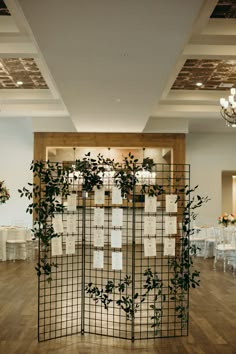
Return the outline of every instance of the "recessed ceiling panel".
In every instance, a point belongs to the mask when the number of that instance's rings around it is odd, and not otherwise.
[[[219,0],[215,8],[210,17],[213,18],[236,18],[236,1],[234,0]]]
[[[4,1],[2,0],[0,0],[0,16],[10,16],[10,13]]]
[[[0,89],[49,89],[38,67],[33,58],[0,58]]]
[[[232,60],[208,60],[188,59],[179,73],[177,78],[173,84],[172,89],[191,90],[229,90],[230,87],[236,87],[236,61]],[[197,86],[196,83],[201,83],[201,86]]]

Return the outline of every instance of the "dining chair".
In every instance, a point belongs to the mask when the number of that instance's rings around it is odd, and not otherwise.
[[[204,256],[205,246],[205,241],[207,237],[206,234],[206,228],[196,228],[198,229],[194,229],[194,233],[190,236],[190,245],[194,247],[196,250],[196,256],[202,257]]]
[[[231,237],[231,243],[232,249],[227,255],[227,265],[231,266],[232,267],[233,275],[235,275],[236,273],[236,232],[234,232]]]
[[[235,257],[236,247],[236,242],[235,240],[236,236],[236,232],[235,228],[229,227],[224,227],[226,228],[222,228],[220,235],[217,239],[215,250],[215,255],[213,265],[214,270],[216,270],[217,264],[221,259],[223,263],[223,271],[226,272],[227,266],[231,261],[231,265]]]
[[[215,252],[216,242],[217,237],[219,237],[219,232],[217,228],[212,226],[213,227],[207,227],[206,230],[206,234],[204,246],[204,258],[210,258],[215,256]]]
[[[27,229],[22,227],[12,227],[14,228],[9,228],[7,231],[6,250],[7,256],[7,260],[12,260],[14,263],[16,259],[22,259],[26,260],[27,258]]]

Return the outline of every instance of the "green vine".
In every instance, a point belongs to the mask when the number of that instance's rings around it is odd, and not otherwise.
[[[170,292],[170,299],[175,302],[175,310],[178,318],[182,319],[182,324],[186,325],[188,321],[188,313],[189,309],[183,304],[190,288],[197,288],[200,284],[200,272],[193,268],[193,258],[196,254],[197,250],[195,246],[190,244],[190,237],[194,231],[190,226],[192,221],[197,218],[196,209],[201,207],[205,203],[209,201],[209,197],[194,196],[190,199],[190,195],[196,191],[198,187],[198,185],[192,189],[185,185],[184,187],[178,190],[176,189],[175,193],[184,193],[184,195],[189,198],[187,202],[184,200],[181,205],[184,209],[182,223],[182,236],[180,240],[182,247],[179,253],[174,257],[169,259],[169,264],[170,270],[173,270],[173,276],[170,280],[169,290]],[[180,197],[178,195],[176,203],[180,201]]]
[[[161,307],[157,305],[159,298],[163,303],[165,300],[165,295],[162,294],[163,283],[159,278],[157,272],[152,272],[151,268],[149,268],[144,271],[145,282],[143,286],[144,292],[140,294],[136,292],[134,295],[127,294],[129,286],[133,283],[131,277],[127,275],[116,285],[113,281],[109,280],[104,288],[100,289],[91,282],[86,285],[85,289],[86,293],[97,303],[100,301],[103,305],[105,309],[108,309],[110,303],[114,301],[111,296],[115,294],[117,290],[121,297],[115,301],[119,308],[124,311],[128,320],[131,320],[135,318],[135,314],[150,293],[155,290],[154,296],[154,300],[150,307],[154,311],[151,320],[153,321],[152,328],[155,328],[155,332],[157,335],[160,324],[162,311]],[[126,295],[122,294],[126,293]]]
[[[100,154],[98,154],[97,159],[94,159],[90,157],[90,152],[84,155],[86,156],[81,160],[76,160],[75,165],[75,171],[79,171],[81,174],[83,178],[83,190],[87,192],[88,192],[92,191],[95,186],[99,188],[99,187],[103,185],[103,174],[111,168],[115,167],[116,165],[113,160],[109,159],[104,159],[104,157]],[[77,179],[76,175],[74,178]]]
[[[33,200],[33,202],[28,205],[26,212],[30,214],[34,214],[33,228],[32,229],[35,237],[40,240],[41,256],[35,268],[39,277],[43,273],[46,277],[47,281],[50,282],[52,278],[51,279],[52,268],[58,266],[57,263],[50,261],[49,253],[50,239],[61,236],[54,232],[53,226],[49,222],[58,213],[62,213],[64,210],[64,205],[57,198],[66,197],[69,195],[69,185],[68,181],[65,177],[65,172],[60,164],[40,161],[31,162],[30,170],[32,170],[33,175],[37,182],[33,183],[28,183],[28,188],[24,187],[18,190],[20,197],[25,197],[29,200]]]
[[[134,157],[135,156],[130,153],[129,152],[128,157],[124,157],[122,164],[116,164],[112,166],[115,170],[114,180],[117,186],[121,191],[121,193],[122,197],[126,197],[133,192],[135,186],[139,181],[138,177],[138,173],[142,171],[146,171],[151,172],[152,168],[154,165],[153,159],[145,158],[141,164],[140,164],[138,159]]]

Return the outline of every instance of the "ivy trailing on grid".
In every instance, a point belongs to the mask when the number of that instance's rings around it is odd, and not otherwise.
[[[70,194],[70,186],[78,178],[74,173],[72,182],[69,177],[70,172],[79,172],[83,180],[82,189],[87,192],[93,191],[94,187],[100,188],[103,184],[103,174],[107,171],[114,171],[114,182],[121,192],[122,197],[128,198],[134,191],[139,181],[140,171],[146,171],[151,172],[154,165],[153,159],[145,158],[141,163],[130,153],[123,159],[122,163],[117,163],[113,160],[104,158],[100,153],[94,160],[88,152],[82,160],[76,160],[74,168],[64,168],[61,164],[39,161],[33,161],[30,168],[34,177],[34,183],[28,183],[28,186],[18,190],[21,197],[25,197],[31,201],[26,212],[34,215],[33,230],[34,236],[40,240],[40,258],[35,268],[38,276],[44,275],[49,283],[52,279],[52,269],[58,267],[57,263],[51,261],[49,254],[51,239],[61,236],[55,232],[51,222],[57,213],[63,213],[65,208],[61,200],[66,199]],[[176,203],[180,204],[183,209],[182,224],[182,235],[180,239],[182,247],[175,257],[168,257],[168,265],[172,275],[168,286],[170,298],[175,304],[175,312],[185,325],[188,318],[188,308],[183,305],[189,289],[200,285],[199,272],[193,268],[193,258],[197,251],[189,242],[189,238],[193,231],[190,227],[190,223],[197,217],[195,210],[208,201],[208,197],[199,196],[190,198],[191,193],[196,192],[197,186],[191,189],[186,185],[174,191],[177,196]],[[148,295],[153,294],[153,301],[149,307],[153,310],[152,325],[157,335],[162,315],[162,309],[161,304],[165,302],[166,296],[163,292],[163,281],[149,268],[144,271],[145,280],[142,294],[137,293],[130,295],[128,290],[133,281],[127,274],[117,285],[110,279],[102,290],[91,282],[86,285],[85,290],[95,302],[100,301],[106,310],[113,299],[114,293],[118,292],[120,296],[116,303],[119,308],[126,313],[127,319],[133,319],[141,304],[147,299]],[[140,189],[142,195],[158,196],[167,194],[164,186],[153,184],[142,184]],[[186,196],[181,201],[179,194]],[[176,179],[177,186],[181,179]]]

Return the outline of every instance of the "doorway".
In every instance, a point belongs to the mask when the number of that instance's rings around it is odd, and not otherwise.
[[[222,171],[222,213],[226,213],[230,214],[231,213],[236,214],[236,171]]]

